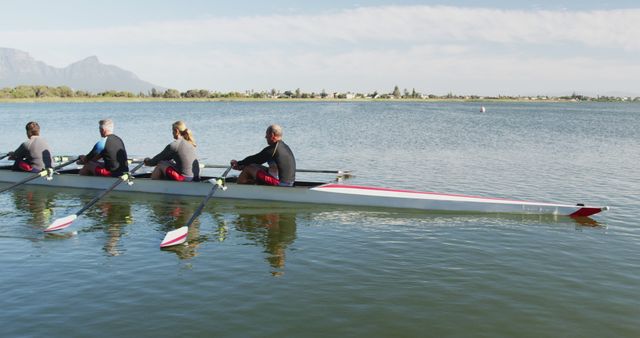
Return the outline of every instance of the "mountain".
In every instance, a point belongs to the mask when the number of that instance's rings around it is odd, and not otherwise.
[[[165,88],[150,83],[140,79],[133,73],[113,65],[107,65],[100,62],[96,56],[92,56],[71,64],[63,68],[53,67],[41,61],[36,60],[26,52],[14,49],[0,47],[0,88],[27,85],[68,86],[76,90],[82,90],[96,93],[110,90],[127,91],[134,93],[142,92],[146,93],[152,89],[165,90]]]

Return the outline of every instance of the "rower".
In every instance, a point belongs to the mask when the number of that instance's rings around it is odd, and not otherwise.
[[[148,166],[156,166],[151,175],[151,179],[165,179],[179,181],[191,181],[199,179],[199,163],[196,153],[196,143],[192,133],[183,121],[178,121],[172,124],[172,132],[174,141],[166,146],[164,150],[152,158],[145,158],[144,163]]]
[[[276,186],[283,186],[290,187],[294,185],[296,168],[295,158],[290,148],[282,140],[283,133],[281,126],[274,124],[267,128],[265,136],[268,146],[258,153],[247,157],[241,161],[231,160],[230,163],[233,169],[242,171],[238,178],[237,184],[253,184],[255,183]],[[268,162],[270,168],[261,165]]]
[[[40,172],[41,170],[51,168],[53,162],[49,145],[44,138],[40,137],[40,125],[36,122],[32,121],[27,123],[25,127],[28,140],[24,142],[14,151],[8,154],[10,160],[15,160],[12,170],[17,171],[36,172]]]
[[[114,126],[113,121],[109,119],[99,121],[99,131],[102,138],[97,142],[88,154],[79,156],[78,164],[84,164],[79,173],[81,175],[115,177],[121,176],[125,172],[129,171],[125,146],[121,138],[112,133]],[[97,160],[102,159],[102,161]]]

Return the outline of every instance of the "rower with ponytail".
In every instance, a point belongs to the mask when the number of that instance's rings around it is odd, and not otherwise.
[[[186,124],[182,121],[175,121],[172,126],[172,130],[176,131],[177,130],[180,135],[185,140],[192,144],[195,148],[197,146],[191,130],[187,128]]]
[[[145,158],[144,163],[148,166],[157,166],[150,177],[153,179],[164,179],[180,181],[190,181],[199,179],[199,164],[196,152],[196,143],[191,130],[186,125],[183,121],[177,121],[172,124],[172,132],[174,141],[167,145],[164,150],[152,158]]]

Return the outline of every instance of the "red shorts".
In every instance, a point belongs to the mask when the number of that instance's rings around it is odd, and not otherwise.
[[[278,186],[280,185],[280,181],[276,178],[270,175],[267,171],[261,169],[257,171],[256,176],[257,181],[259,182],[267,185]]]
[[[110,171],[103,167],[99,165],[96,165],[95,170],[94,172],[96,176],[112,177],[112,173]]]
[[[18,167],[23,171],[28,172],[32,172],[34,171],[32,166],[28,163],[24,161],[20,160],[18,160]]]
[[[168,179],[177,181],[181,182],[185,180],[185,176],[184,176],[181,174],[174,168],[170,166],[168,167],[167,167],[165,171],[165,175]]]

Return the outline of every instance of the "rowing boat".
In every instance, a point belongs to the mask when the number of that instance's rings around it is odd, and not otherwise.
[[[495,198],[405,190],[353,185],[333,182],[321,182],[297,181],[293,187],[276,187],[272,186],[237,184],[234,177],[226,180],[224,190],[217,194],[213,198],[258,200],[356,206],[395,208],[436,211],[460,212],[531,214],[561,215],[575,217],[591,216],[607,209],[609,207],[586,206],[582,204],[564,204],[524,201],[501,198]],[[206,196],[212,188],[211,183],[205,180],[198,182],[180,182],[161,180],[151,180],[148,174],[133,175],[135,184],[121,185],[114,190],[158,194],[197,196]],[[40,177],[27,184],[87,189],[105,189],[112,185],[114,178],[87,176],[80,176],[77,169],[59,171],[51,181]],[[0,182],[19,182],[33,173],[14,172],[5,167],[0,169]]]

